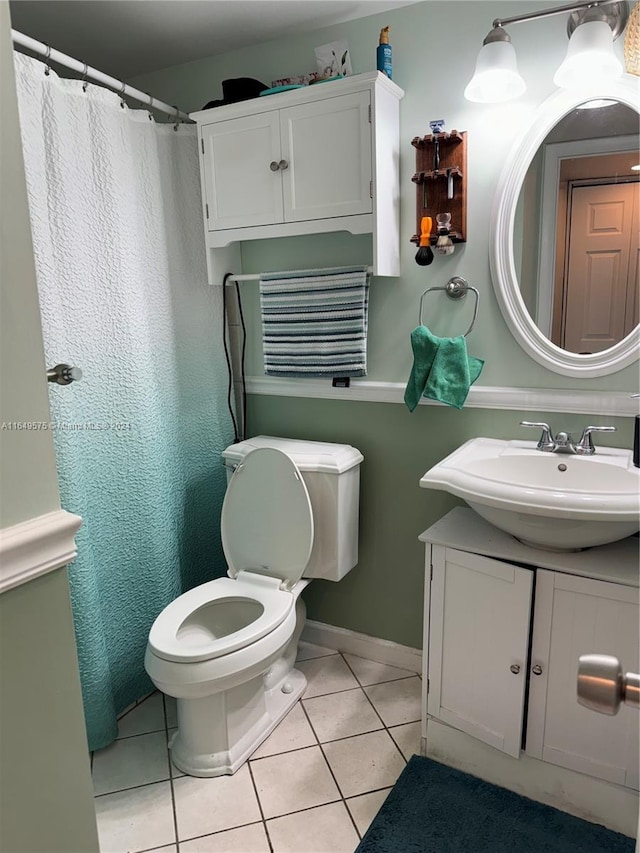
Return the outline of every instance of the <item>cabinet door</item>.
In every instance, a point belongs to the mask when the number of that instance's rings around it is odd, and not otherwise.
[[[282,183],[280,170],[272,171],[269,164],[280,161],[280,132],[278,112],[273,111],[202,126],[205,201],[208,206],[208,231],[281,223],[283,218]]]
[[[531,665],[529,710],[526,751],[534,757],[615,783],[638,788],[638,734],[640,715],[634,707],[622,706],[616,716],[608,716],[593,712],[577,703],[577,682],[578,660],[581,654],[600,653],[618,657],[625,671],[638,672],[639,605],[637,589],[590,579],[541,570],[537,573]]]
[[[515,757],[520,753],[531,607],[532,571],[494,560],[448,548],[433,547],[433,576],[431,585],[428,714]]]
[[[282,171],[285,217],[285,222],[311,220],[367,213],[372,212],[371,184],[372,174],[371,127],[369,120],[370,92],[363,92],[330,98],[281,110],[282,157],[288,164],[288,168]]]

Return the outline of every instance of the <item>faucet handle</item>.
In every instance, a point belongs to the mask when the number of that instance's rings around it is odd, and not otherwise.
[[[593,432],[614,432],[618,428],[611,426],[589,426],[584,429],[581,437],[575,446],[576,448],[576,452],[580,455],[593,455],[595,452],[595,448],[591,436]]]
[[[519,425],[531,428],[540,428],[542,433],[537,445],[537,448],[545,452],[552,452],[555,447],[555,442],[549,425],[543,422],[534,422],[522,421]]]

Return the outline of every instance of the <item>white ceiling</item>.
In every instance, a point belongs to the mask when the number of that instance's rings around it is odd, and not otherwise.
[[[10,5],[13,28],[116,77],[125,80],[140,74],[270,40],[281,36],[332,25],[411,4],[418,0],[366,0],[359,2],[344,0],[11,0]]]

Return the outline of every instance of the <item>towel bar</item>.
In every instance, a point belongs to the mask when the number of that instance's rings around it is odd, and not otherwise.
[[[225,281],[229,282],[259,281],[262,273],[253,273],[251,274],[241,274],[235,275],[231,274]],[[370,276],[373,272],[373,266],[366,266],[366,273]],[[308,270],[301,270],[300,273],[302,277],[309,272]],[[268,273],[272,275],[274,273]]]
[[[479,301],[479,292],[475,287],[468,285],[466,280],[458,276],[454,276],[448,282],[446,286],[437,286],[429,288],[423,292],[420,299],[419,318],[419,325],[424,325],[422,317],[423,315],[423,305],[425,296],[430,292],[435,291],[444,291],[448,297],[455,300],[464,298],[469,290],[473,292],[476,298],[473,316],[469,327],[463,337],[467,337],[473,328],[477,317]]]

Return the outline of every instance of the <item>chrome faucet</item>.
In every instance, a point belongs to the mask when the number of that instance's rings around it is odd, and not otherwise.
[[[585,428],[579,441],[575,442],[571,434],[566,432],[560,432],[554,437],[548,424],[541,422],[532,422],[522,421],[519,425],[532,428],[540,428],[542,433],[537,445],[537,449],[546,452],[581,455],[594,455],[595,449],[592,438],[592,432],[615,432],[617,427],[607,426],[589,426]]]

